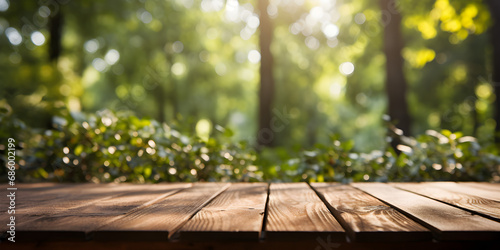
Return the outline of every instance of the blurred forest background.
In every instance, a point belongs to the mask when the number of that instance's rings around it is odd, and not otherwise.
[[[87,181],[136,181],[220,180],[226,178],[237,180],[415,180],[432,179],[499,180],[500,160],[495,139],[497,97],[499,93],[500,27],[493,21],[500,16],[499,1],[467,0],[378,0],[129,0],[125,1],[71,0],[10,1],[0,0],[0,105],[2,109],[2,140],[13,136],[21,144],[19,170],[36,179]]]

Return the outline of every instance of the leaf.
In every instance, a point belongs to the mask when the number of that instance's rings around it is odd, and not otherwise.
[[[37,171],[37,172],[42,178],[46,179],[50,176],[49,175],[43,168],[39,168]]]
[[[454,134],[456,139],[460,138],[464,136],[463,132],[458,131],[454,133],[452,134]]]
[[[453,133],[449,130],[443,129],[442,131],[441,129],[441,134],[449,138],[452,134]]]
[[[224,130],[223,136],[230,138],[234,136],[234,134],[233,130],[232,130],[229,128],[225,128],[225,132]]]
[[[83,152],[83,147],[80,143],[74,150],[74,154],[78,156]]]
[[[354,147],[354,140],[349,140],[341,144],[342,148],[346,151],[349,151],[353,149]]]
[[[152,172],[152,167],[146,167],[144,170],[143,174],[146,179],[147,179],[151,176]]]

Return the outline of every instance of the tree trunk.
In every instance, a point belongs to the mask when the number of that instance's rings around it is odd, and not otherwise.
[[[386,87],[385,85],[388,101],[388,114],[393,122],[395,122],[397,127],[402,130],[404,134],[409,135],[410,133],[410,117],[408,112],[408,108],[406,95],[407,89],[407,83],[403,71],[403,65],[404,61],[401,54],[404,44],[401,31],[401,15],[395,6],[395,0],[380,0],[381,9],[384,18],[382,23],[385,25],[384,32],[384,50],[386,58]],[[392,146],[396,146],[399,142],[394,140]]]
[[[61,48],[62,32],[62,28],[64,20],[63,19],[62,9],[59,9],[59,10],[55,15],[50,17],[49,26],[50,37],[49,52],[49,57],[50,61],[57,61],[61,53],[62,47]]]
[[[272,131],[271,127],[272,111],[272,104],[274,96],[273,62],[272,54],[270,49],[273,33],[273,28],[272,23],[267,12],[268,0],[258,0],[258,6],[260,17],[260,31],[259,42],[261,54],[260,77],[261,85],[260,83],[259,98],[259,129],[257,133],[257,141],[260,146],[272,146],[274,141],[275,131]]]
[[[488,3],[490,7],[490,11],[493,22],[493,26],[491,27],[491,31],[493,50],[492,83],[494,91],[496,97],[495,102],[495,113],[494,118],[496,122],[495,135],[495,141],[500,144],[500,1],[496,0],[489,0]]]

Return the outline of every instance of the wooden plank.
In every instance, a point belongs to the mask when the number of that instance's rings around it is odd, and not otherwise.
[[[495,220],[500,221],[500,202],[480,197],[474,195],[456,192],[451,191],[437,187],[428,183],[392,183],[393,186],[435,199],[459,207],[466,209],[472,212],[478,213]]]
[[[451,191],[456,192],[473,195],[484,198],[497,201],[500,201],[500,190],[494,190],[496,191],[491,190],[483,189],[477,187],[473,187],[468,185],[464,185],[454,182],[428,182],[428,185],[430,185]]]
[[[460,185],[470,186],[476,188],[488,190],[498,192],[500,192],[500,183],[495,183],[477,182],[459,182]]]
[[[324,237],[334,241],[345,241],[345,232],[341,226],[333,216],[325,205],[311,188],[305,183],[298,183],[274,184],[270,184],[270,192],[268,204],[267,220],[265,230],[265,238],[272,240],[292,240],[315,239]]]
[[[230,185],[230,187],[201,210],[180,229],[180,240],[185,241],[216,240],[257,240],[259,239],[263,221],[267,196],[267,184],[263,183],[238,183]]]
[[[137,188],[137,185],[97,184],[69,185],[60,185],[56,190],[55,188],[40,192],[36,190],[31,191],[22,189],[24,190],[21,192],[30,192],[18,201],[20,206],[18,209],[18,214],[41,216],[47,214],[51,214],[58,211],[62,211],[75,208],[97,202],[104,199],[108,199],[119,195]]]
[[[2,195],[7,194],[11,191],[16,191],[16,196],[19,196],[16,202],[18,209],[22,207],[24,203],[30,202],[34,200],[38,202],[43,201],[45,196],[50,199],[54,199],[68,195],[70,189],[74,188],[75,190],[82,189],[81,187],[87,186],[93,184],[68,184],[46,183],[37,183],[35,184],[18,184],[13,187],[18,190],[7,190],[8,186],[4,186],[0,191]],[[8,204],[8,200],[2,199],[1,198],[0,203],[1,209],[4,209],[4,205]],[[21,195],[25,199],[21,199]]]
[[[87,203],[64,210],[56,210],[52,213],[40,217],[33,220],[20,223],[16,228],[16,234],[21,238],[36,240],[85,240],[88,233],[93,230],[101,226],[111,222],[130,211],[146,207],[171,195],[182,189],[190,186],[190,184],[170,184],[166,185],[125,185],[121,188],[128,188],[128,192],[115,196],[109,196],[109,186],[105,185],[101,186],[99,196],[99,189],[90,190],[89,193],[95,194],[100,197],[109,197],[104,199],[100,199],[96,202]],[[83,195],[88,196],[88,192]]]
[[[0,184],[0,189],[2,190],[8,188],[14,187],[15,188],[27,190],[46,189],[59,188],[63,186],[67,187],[70,186],[81,185],[85,185],[83,184],[75,184],[63,183],[45,182],[42,182],[38,183],[17,183],[13,186],[9,185],[5,183],[4,184]]]
[[[142,185],[118,184],[59,184],[52,186],[34,187],[20,187],[16,192],[16,220],[19,222],[29,222],[45,216],[49,216],[72,209],[84,206],[88,206],[95,203],[112,198],[138,188]],[[0,215],[0,221],[5,221],[11,216],[5,212]],[[0,229],[3,233],[7,230],[7,226],[2,224]]]
[[[101,198],[94,190],[100,190],[105,186],[109,193],[101,193],[109,195],[107,197],[122,193],[126,186],[121,185],[73,184],[62,184],[48,185],[42,184],[15,185],[18,187],[16,191],[2,190],[2,196],[8,192],[15,192],[16,197],[15,201],[16,213],[16,221],[28,221],[44,215],[53,213],[58,211],[76,207],[95,201]],[[0,221],[4,221],[11,216],[6,213],[0,213]],[[1,203],[2,208],[7,208],[6,204],[10,201],[2,198]],[[3,233],[6,228],[3,224],[0,228]]]
[[[323,197],[330,209],[349,234],[350,238],[357,242],[376,241],[392,242],[399,241],[417,241],[432,240],[432,233],[427,229],[394,209],[375,198],[359,190],[347,185],[341,185],[333,183],[311,183],[311,186]]]
[[[117,191],[125,187],[124,185],[102,184],[57,184],[53,185],[46,185],[40,186],[24,185],[18,186],[16,192],[16,196],[20,196],[16,203],[18,210],[22,210],[21,213],[26,213],[25,209],[30,209],[35,205],[39,207],[46,205],[52,205],[56,204],[58,200],[63,201],[70,201],[75,197],[79,197],[93,191],[90,190],[101,189],[104,185],[110,190]],[[3,200],[0,203],[2,204],[7,201]]]
[[[429,228],[438,240],[496,240],[500,239],[500,223],[494,221],[442,203],[410,192],[398,189],[387,184],[379,183],[353,183],[352,185],[372,195],[386,203],[396,208],[401,212]]]
[[[130,240],[167,240],[175,231],[181,227],[197,212],[219,194],[229,187],[230,184],[216,183],[195,183],[192,188],[186,189],[178,193],[149,206],[129,212],[116,219],[112,222],[94,231],[94,238],[97,240],[121,240],[125,239]]]

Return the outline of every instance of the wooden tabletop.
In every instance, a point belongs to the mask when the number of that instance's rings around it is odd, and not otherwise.
[[[10,201],[6,196],[12,192],[7,185],[0,186],[0,226],[3,233],[0,244],[7,246],[37,247],[51,249],[66,249],[73,242],[86,242],[86,249],[134,242],[147,242],[158,247],[168,246],[175,248],[205,248],[209,242],[216,244],[212,248],[230,249],[241,243],[248,249],[273,248],[284,245],[290,248],[331,249],[368,246],[393,247],[398,248],[410,244],[419,248],[446,247],[457,248],[481,245],[486,248],[500,244],[500,184],[481,183],[430,182],[426,183],[353,183],[348,185],[335,183],[207,183],[135,184],[56,184],[52,183],[18,184],[15,193],[15,244],[8,241],[8,223],[12,214],[6,213]]]

